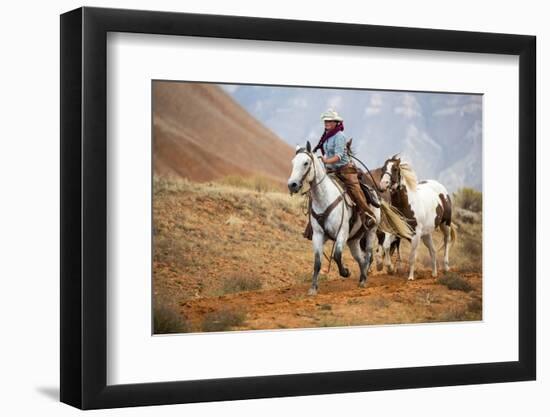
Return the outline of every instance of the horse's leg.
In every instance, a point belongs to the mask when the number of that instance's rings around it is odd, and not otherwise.
[[[402,262],[400,248],[401,239],[398,237],[395,242],[394,249],[395,250],[397,251],[397,257],[396,261],[395,272],[398,274],[400,274],[401,264]],[[390,252],[390,257],[392,254],[392,252]]]
[[[385,251],[384,247],[386,239],[386,233],[379,231],[378,230],[376,234],[377,238],[377,248],[375,252],[376,266],[377,271],[382,271],[382,270],[384,266],[385,255]]]
[[[384,248],[382,245],[378,244],[376,250],[375,252],[374,250],[374,255],[376,263],[376,270],[378,271],[382,271],[384,266],[384,262],[385,256]]]
[[[437,267],[436,252],[434,248],[433,241],[431,233],[423,236],[422,237],[423,242],[428,249],[431,258],[432,268],[432,277],[437,277]]]
[[[418,229],[411,241],[411,248],[409,258],[409,273],[408,280],[414,280],[414,274],[416,258],[416,253],[418,245],[420,238],[420,232]]]
[[[308,295],[316,295],[318,290],[318,278],[321,267],[321,263],[322,259],[323,249],[325,238],[323,233],[314,232],[312,237],[312,241],[314,253],[314,265],[311,288],[309,290]]]
[[[366,280],[367,266],[366,254],[361,247],[360,239],[356,239],[347,242],[353,257],[358,264],[360,272],[360,280]]]
[[[344,266],[342,260],[342,255],[344,247],[345,241],[346,243],[348,233],[344,230],[342,230],[337,237],[334,250],[334,259],[338,267],[340,276],[346,278],[350,276],[350,270]]]
[[[394,272],[393,265],[391,259],[391,246],[393,242],[393,237],[390,233],[385,233],[384,243],[383,247],[384,255],[384,264],[388,273],[391,274]]]
[[[445,272],[449,271],[449,258],[448,260],[449,254],[449,245],[451,237],[451,227],[443,223],[439,226],[442,231],[444,236],[444,270]]]
[[[365,270],[364,274],[361,274],[359,284],[360,287],[365,287],[367,282],[368,274],[368,270],[372,261],[374,240],[376,237],[376,228],[374,227],[367,231],[366,239],[365,262]]]

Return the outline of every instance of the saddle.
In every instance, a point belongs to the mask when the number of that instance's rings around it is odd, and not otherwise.
[[[379,209],[381,205],[376,193],[370,185],[366,181],[366,177],[365,173],[361,171],[358,176],[360,185],[363,192],[369,204]]]
[[[327,174],[332,178],[336,185],[341,190],[341,195],[322,213],[315,213],[311,205],[311,200],[308,201],[308,213],[311,213],[312,215],[323,228],[325,220],[333,209],[342,201],[342,195],[346,205],[353,208],[351,217],[349,220],[349,226],[350,230],[360,214],[356,208],[356,203],[346,191],[344,182],[334,173]],[[376,196],[370,186],[361,179],[362,172],[358,170],[359,182],[368,202],[372,205],[378,208],[380,205]],[[310,241],[312,238],[313,232],[311,224],[308,219],[308,223],[302,235]],[[361,232],[360,228],[354,236]]]

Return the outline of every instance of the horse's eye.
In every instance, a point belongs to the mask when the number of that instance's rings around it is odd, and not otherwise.
[[[308,162],[304,162],[304,166],[307,166],[308,164]]]

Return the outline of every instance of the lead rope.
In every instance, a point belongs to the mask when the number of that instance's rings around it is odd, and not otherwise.
[[[350,153],[347,154],[350,156],[361,164],[366,170],[371,178],[373,182],[373,187],[378,197],[381,198],[381,195],[380,197],[378,186],[371,172],[367,166],[359,159],[352,154]]]

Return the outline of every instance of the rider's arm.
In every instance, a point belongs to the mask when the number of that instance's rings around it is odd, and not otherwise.
[[[324,158],[324,162],[327,164],[332,164],[337,162],[341,160],[343,156],[346,151],[346,137],[342,134],[337,134],[334,138],[334,155],[328,158]]]
[[[327,158],[328,157],[323,157],[323,161],[327,164],[332,164],[337,162],[342,158],[338,155],[334,155],[334,156]]]

